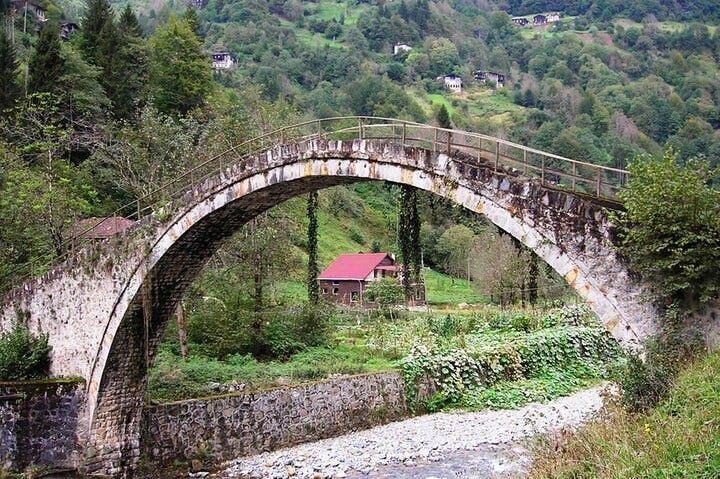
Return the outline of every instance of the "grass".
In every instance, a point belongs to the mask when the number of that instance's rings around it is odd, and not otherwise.
[[[476,292],[473,288],[470,282],[464,279],[453,278],[425,267],[424,273],[427,295],[427,302],[431,305],[437,305],[451,306],[463,303],[471,304],[482,303],[486,303],[486,298]]]
[[[633,416],[612,405],[603,419],[590,424],[575,433],[554,439],[539,446],[531,478],[677,478],[720,478],[720,353],[716,352],[687,368],[678,378],[668,398],[652,412]]]
[[[565,369],[550,369],[532,378],[513,381],[503,381],[485,389],[480,389],[464,397],[461,405],[462,409],[471,410],[500,409],[512,409],[521,407],[532,402],[546,402],[559,397],[564,396],[583,388],[589,387],[599,382],[598,373],[584,364],[579,364]]]
[[[429,101],[429,111],[426,111],[426,113],[432,113],[432,105],[435,104],[444,105],[451,116],[455,112],[455,108],[452,104],[451,100],[443,94],[439,93],[434,93],[430,94],[427,94],[427,98]]]
[[[249,356],[232,356],[224,361],[198,356],[192,357],[187,361],[183,361],[168,350],[160,352],[149,376],[148,399],[157,402],[164,402],[215,395],[219,392],[212,387],[210,383],[233,383],[245,385],[243,390],[259,390],[325,378],[332,374],[352,374],[383,371],[393,369],[393,362],[377,355],[373,355],[361,345],[341,344],[331,347],[313,347],[295,355],[286,361],[260,362]]]

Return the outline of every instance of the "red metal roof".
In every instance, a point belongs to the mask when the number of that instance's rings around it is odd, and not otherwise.
[[[386,253],[361,253],[357,254],[342,254],[335,259],[318,277],[318,279],[327,280],[363,280],[374,271],[374,270],[385,258],[390,256]]]

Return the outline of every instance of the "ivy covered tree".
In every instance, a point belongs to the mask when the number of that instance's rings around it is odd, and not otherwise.
[[[412,285],[420,282],[421,269],[420,222],[417,206],[417,193],[415,188],[403,185],[401,191],[400,212],[398,222],[398,240],[403,270],[403,286],[406,299],[410,301],[413,296]]]
[[[308,195],[307,206],[308,227],[307,234],[307,248],[308,258],[307,279],[308,297],[311,304],[317,304],[319,301],[319,287],[317,279],[319,273],[318,260],[318,222],[317,217],[318,199],[318,195],[317,191],[313,191]]]
[[[209,61],[203,52],[201,43],[186,21],[171,17],[165,26],[158,29],[150,40],[150,91],[156,107],[162,112],[184,114],[193,109],[202,105],[212,88],[212,79]]]
[[[661,303],[667,305],[673,302],[680,302],[691,307],[714,297],[720,292],[720,280],[717,273],[720,269],[720,192],[711,186],[715,173],[705,161],[693,160],[683,166],[678,163],[676,152],[668,149],[662,157],[643,155],[636,157],[629,167],[631,173],[629,187],[620,194],[627,212],[620,215],[621,227],[622,253],[630,260],[631,266],[653,285]]]
[[[21,92],[17,82],[17,72],[18,66],[15,49],[8,39],[4,29],[0,33],[0,111],[10,107],[14,104],[15,100],[19,97]]]

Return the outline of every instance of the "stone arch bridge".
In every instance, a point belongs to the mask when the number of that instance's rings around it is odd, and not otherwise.
[[[617,207],[616,193],[626,179],[626,172],[578,162],[486,136],[389,119],[354,117],[310,122],[283,129],[246,142],[186,172],[137,204],[138,222],[125,233],[101,242],[82,245],[44,276],[27,282],[6,296],[0,308],[0,329],[6,330],[19,320],[35,331],[47,333],[53,347],[51,372],[55,375],[78,376],[86,380],[85,404],[77,430],[80,451],[73,465],[86,473],[128,478],[139,458],[141,417],[148,367],[166,325],[184,291],[224,240],[254,216],[290,198],[318,189],[363,180],[379,180],[408,185],[434,193],[483,215],[531,249],[561,275],[584,298],[612,334],[629,347],[655,330],[656,312],[641,300],[644,288],[634,280],[614,250],[612,228],[603,209]]]

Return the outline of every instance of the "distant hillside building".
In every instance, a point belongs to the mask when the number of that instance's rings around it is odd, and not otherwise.
[[[62,22],[60,25],[60,36],[62,40],[68,41],[74,32],[75,33],[80,28],[78,24],[73,22]]]
[[[538,14],[533,17],[533,24],[537,26],[540,25],[544,25],[548,23],[547,18],[546,16],[542,14]]]
[[[233,68],[235,64],[235,62],[231,55],[229,51],[222,49],[217,49],[212,54],[212,68],[216,70],[225,70]]]
[[[406,44],[400,43],[394,45],[393,50],[393,55],[397,55],[404,52],[410,52],[412,49],[412,47]]]
[[[533,17],[533,26],[539,26],[546,25],[552,23],[558,22],[562,15],[558,12],[551,12],[546,15],[544,14],[538,14]]]
[[[462,79],[460,76],[453,74],[448,74],[437,78],[438,80],[443,82],[445,88],[450,91],[454,93],[461,93],[463,84]]]
[[[39,23],[43,23],[47,21],[45,9],[37,3],[31,0],[11,0],[10,6],[14,14],[21,13],[26,10],[34,15],[36,19]]]
[[[504,87],[506,78],[504,74],[498,72],[478,70],[474,72],[474,76],[475,80],[483,84],[490,82],[497,88]]]
[[[396,264],[394,259],[389,253],[359,253],[355,254],[341,254],[317,277],[322,296],[326,301],[340,304],[358,306],[370,306],[365,298],[365,292],[370,284],[383,278],[396,278],[400,283],[402,279],[400,266]],[[415,285],[415,304],[424,304],[425,298],[423,285]]]
[[[512,20],[515,24],[521,27],[525,27],[529,24],[529,20],[527,18],[523,17],[513,17]]]

